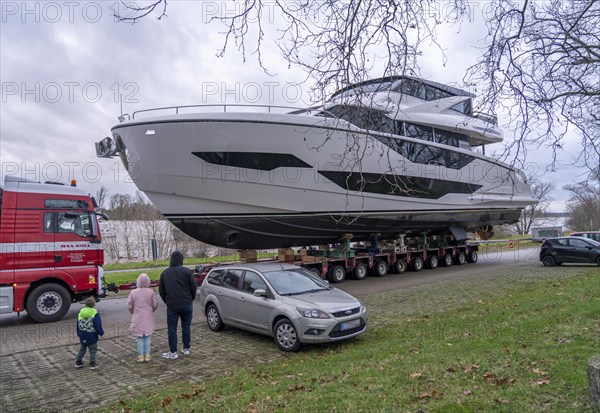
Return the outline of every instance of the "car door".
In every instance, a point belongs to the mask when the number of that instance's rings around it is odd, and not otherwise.
[[[245,328],[258,332],[266,333],[270,333],[270,315],[276,304],[265,281],[258,273],[247,270],[244,275],[240,287],[236,317]],[[254,295],[254,290],[263,290],[267,292],[267,297],[259,297]]]
[[[240,282],[243,275],[243,270],[237,269],[229,269],[222,278],[221,283],[216,289],[216,293],[220,306],[222,320],[227,324],[239,324],[238,316],[239,314],[238,309],[237,310],[240,291],[239,288]]]
[[[594,247],[591,243],[584,239],[580,239],[575,237],[569,239],[572,262],[579,263],[594,263],[595,255]]]
[[[559,238],[553,239],[547,241],[551,246],[550,250],[555,259],[557,263],[572,262],[573,257],[572,256],[571,249],[566,238]]]

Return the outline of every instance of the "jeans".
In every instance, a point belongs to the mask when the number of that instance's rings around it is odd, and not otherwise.
[[[191,324],[193,313],[193,306],[191,303],[186,309],[175,311],[167,307],[167,316],[168,336],[169,348],[171,353],[177,352],[177,328],[179,319],[181,318],[182,328],[182,336],[183,348],[190,349],[191,331]]]
[[[88,345],[80,344],[80,348],[78,353],[77,356],[77,361],[82,361],[83,358],[87,349],[89,349],[90,359],[90,363],[95,363],[96,361],[96,355],[98,348],[98,342],[91,344]]]
[[[137,347],[138,355],[142,356],[145,355],[150,355],[151,338],[151,334],[147,336],[138,336],[137,339]]]

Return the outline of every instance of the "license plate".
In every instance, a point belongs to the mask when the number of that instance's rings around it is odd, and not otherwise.
[[[360,319],[355,319],[357,320],[354,320],[343,323],[340,324],[340,331],[343,331],[356,328],[360,326]]]

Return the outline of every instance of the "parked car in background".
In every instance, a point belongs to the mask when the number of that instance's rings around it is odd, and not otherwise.
[[[219,331],[226,325],[232,326],[273,337],[276,344],[282,351],[297,351],[302,344],[332,342],[358,336],[366,331],[368,316],[366,307],[357,299],[345,292],[330,286],[328,282],[307,270],[291,264],[275,263],[251,263],[216,267],[207,274],[200,288],[200,295],[209,328],[214,331]]]
[[[580,232],[574,232],[569,235],[571,236],[584,237],[595,241],[600,242],[600,231],[584,231]]]
[[[549,266],[560,265],[564,263],[595,263],[600,266],[600,242],[581,237],[569,236],[549,239],[545,240],[540,249],[540,259],[544,266]]]

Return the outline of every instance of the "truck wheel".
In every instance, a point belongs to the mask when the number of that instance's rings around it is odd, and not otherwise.
[[[339,265],[333,265],[329,271],[328,277],[330,282],[335,283],[340,283],[344,281],[346,275],[346,271],[343,266]]]
[[[458,265],[462,265],[466,263],[466,255],[463,251],[459,252],[458,253],[455,257],[455,263]]]
[[[388,264],[384,261],[383,260],[379,260],[374,264],[373,268],[373,272],[375,276],[379,277],[383,277],[387,275],[389,268]]]
[[[430,269],[436,269],[439,265],[439,260],[438,256],[434,255],[432,255],[428,257],[427,262],[427,267]]]
[[[423,268],[424,263],[422,258],[420,257],[414,257],[411,262],[411,267],[413,271],[418,272],[422,270]]]
[[[220,316],[219,312],[217,308],[214,304],[210,304],[207,309],[206,312],[207,323],[210,329],[215,332],[223,330],[225,326]]]
[[[358,280],[362,280],[366,278],[367,277],[368,269],[365,263],[358,263],[355,267],[353,273],[353,275],[354,279]]]
[[[404,273],[407,269],[407,264],[405,260],[403,259],[397,259],[394,265],[395,272],[398,274],[400,274]]]
[[[443,256],[442,261],[442,266],[447,267],[451,266],[453,262],[453,259],[451,254],[449,253],[447,253]]]
[[[542,262],[544,266],[549,267],[556,265],[556,263],[555,259],[551,256],[549,255],[547,255],[543,257]]]
[[[476,263],[478,260],[478,252],[473,250],[468,253],[466,258],[468,263]]]
[[[29,316],[35,321],[40,323],[57,321],[65,315],[71,306],[71,296],[67,289],[58,284],[52,283],[48,283],[37,286],[28,296],[26,304],[26,310]]]

